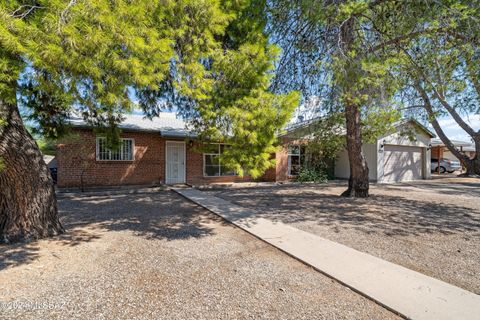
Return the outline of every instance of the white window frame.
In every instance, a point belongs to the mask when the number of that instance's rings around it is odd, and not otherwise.
[[[96,161],[105,162],[115,161],[116,162],[130,162],[135,160],[135,140],[132,138],[121,138],[121,146],[119,151],[120,153],[120,159],[112,159],[112,151],[107,149],[109,156],[110,159],[100,159],[100,140],[106,140],[106,137],[97,137],[96,140]],[[123,141],[131,141],[131,149],[132,155],[131,159],[124,159],[124,154],[125,154],[123,149],[124,147]]]
[[[238,176],[238,174],[237,173],[229,174],[221,174],[222,168],[221,160],[219,159],[218,171],[219,175],[207,175],[206,172],[206,165],[205,156],[220,156],[221,152],[221,147],[222,145],[226,145],[228,144],[220,143],[210,143],[208,144],[214,145],[218,145],[218,153],[203,153],[202,157],[203,159],[203,176],[206,178],[225,177],[231,177]]]
[[[299,162],[300,168],[301,170],[302,162],[301,164],[302,156],[302,145],[300,144],[289,144],[291,145],[287,145],[287,152],[288,168],[287,175],[291,177],[295,177],[299,175],[297,174],[292,174],[291,171],[292,168],[291,159],[292,156],[299,157]],[[298,147],[299,149],[299,153],[292,153],[291,151],[291,147]]]

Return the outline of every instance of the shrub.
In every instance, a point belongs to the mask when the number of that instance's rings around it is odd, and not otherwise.
[[[321,168],[304,167],[303,169],[302,167],[297,178],[298,183],[299,182],[303,182],[326,183],[328,180],[328,175],[325,169]]]

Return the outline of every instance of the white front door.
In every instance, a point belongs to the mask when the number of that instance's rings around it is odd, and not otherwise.
[[[170,184],[185,183],[185,142],[171,141],[166,141],[166,184]]]

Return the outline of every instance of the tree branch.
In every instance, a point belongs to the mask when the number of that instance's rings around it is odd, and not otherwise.
[[[11,16],[15,18],[23,19],[29,15],[30,13],[36,9],[43,9],[47,8],[43,6],[31,5],[22,5],[14,11],[12,12]],[[25,11],[23,10],[26,9]]]
[[[418,73],[420,73],[421,78],[431,86],[434,94],[437,99],[441,104],[450,114],[453,118],[464,131],[472,137],[474,138],[480,135],[480,133],[478,133],[470,126],[466,123],[458,113],[445,99],[443,95],[439,93],[435,85],[433,85],[426,75],[423,70],[416,62],[413,58],[402,46],[401,48],[408,57],[412,64]]]
[[[414,86],[424,102],[424,109],[426,110],[429,117],[429,121],[432,125],[441,140],[450,151],[459,159],[464,160],[461,162],[465,162],[469,160],[469,158],[458,150],[450,140],[445,134],[438,121],[434,112],[430,99],[421,84],[417,80],[414,82]]]

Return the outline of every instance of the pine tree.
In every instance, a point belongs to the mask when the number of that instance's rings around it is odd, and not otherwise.
[[[160,111],[159,100],[168,96],[172,102],[182,102],[179,109],[203,136],[224,140],[232,144],[228,163],[240,172],[245,170],[255,176],[272,164],[268,157],[273,148],[274,135],[285,123],[298,100],[296,94],[276,95],[267,92],[271,72],[278,50],[268,43],[261,27],[262,16],[252,16],[252,24],[241,23],[246,13],[261,2],[206,0],[85,0],[81,1],[41,0],[22,1],[10,0],[0,4],[0,240],[5,242],[43,237],[61,233],[63,229],[58,218],[55,194],[50,176],[37,145],[26,129],[19,114],[19,106],[28,109],[45,137],[56,138],[69,131],[67,119],[74,112],[106,134],[112,147],[118,144],[119,134],[118,124],[122,119],[122,114],[130,112],[134,106],[133,100],[138,100],[147,115],[153,116]],[[247,150],[244,158],[238,157],[240,148]]]

